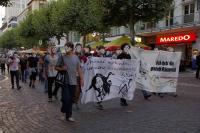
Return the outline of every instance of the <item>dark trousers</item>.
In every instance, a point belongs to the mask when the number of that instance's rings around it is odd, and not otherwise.
[[[124,98],[120,98],[120,102],[122,103],[126,103],[126,99]]]
[[[1,64],[1,71],[2,75],[5,75],[5,64]]]
[[[147,97],[151,95],[152,94],[150,94],[145,90],[141,90],[143,94],[144,97]]]
[[[16,79],[16,84],[18,89],[19,85],[19,71],[18,70],[16,71],[10,71],[11,77],[11,82],[13,88],[14,86],[14,76]]]
[[[8,75],[10,71],[10,66],[8,65],[7,64]]]
[[[63,86],[55,82],[55,87],[53,93],[54,96],[57,96],[57,93],[60,87],[61,89],[62,87]]]
[[[62,113],[66,113],[66,119],[67,119],[72,116],[72,106],[74,102],[74,98],[76,89],[76,85],[67,85],[63,87],[62,88],[62,99],[61,97],[62,104],[61,111]]]
[[[53,84],[55,81],[55,77],[48,77],[48,98],[52,98],[52,88]]]
[[[26,80],[25,75],[26,77],[25,73],[25,69],[21,69],[21,77],[23,82],[27,81]]]
[[[198,80],[199,76],[200,66],[198,66],[196,72],[196,77]]]

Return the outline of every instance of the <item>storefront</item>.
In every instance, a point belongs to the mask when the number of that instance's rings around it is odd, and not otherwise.
[[[196,42],[197,38],[197,34],[194,32],[189,32],[187,33],[180,33],[164,35],[158,35],[156,36],[156,40],[155,47],[156,47],[161,50],[165,50],[170,51],[182,52],[182,65],[187,66],[191,66],[192,62],[192,60],[193,54],[195,49],[195,51],[198,49],[193,48],[193,46]]]

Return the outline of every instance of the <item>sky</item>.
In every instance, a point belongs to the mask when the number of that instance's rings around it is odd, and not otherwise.
[[[0,28],[2,25],[2,19],[5,15],[5,8],[0,6]]]

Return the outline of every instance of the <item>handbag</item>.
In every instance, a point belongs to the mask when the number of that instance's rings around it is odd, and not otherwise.
[[[65,85],[66,79],[67,71],[58,71],[58,72],[55,79],[55,83],[58,85],[63,85],[61,86]],[[62,64],[61,66],[64,65],[63,55],[62,57],[61,55],[62,61],[61,65]]]

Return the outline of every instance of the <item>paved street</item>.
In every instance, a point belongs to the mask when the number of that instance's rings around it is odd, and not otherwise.
[[[76,123],[71,123],[61,120],[60,105],[59,100],[52,103],[47,103],[47,96],[39,83],[36,89],[32,89],[28,87],[28,84],[23,84],[20,91],[11,89],[10,80],[0,81],[0,133],[10,133],[200,133],[200,80],[194,79],[194,73],[185,72],[180,74],[178,89],[178,93],[179,97],[176,98],[171,95],[168,95],[162,98],[153,95],[149,101],[144,100],[141,92],[137,90],[133,101],[129,101],[129,106],[124,108],[119,105],[119,99],[114,99],[104,103],[105,110],[101,111],[96,109],[93,104],[81,105],[79,110],[74,109],[74,116],[77,121]]]

